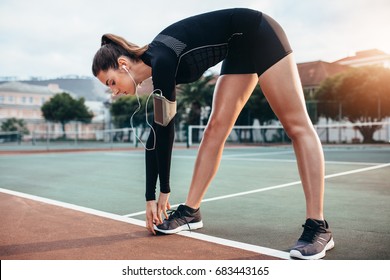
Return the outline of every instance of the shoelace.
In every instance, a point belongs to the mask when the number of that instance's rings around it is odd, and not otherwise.
[[[191,228],[186,218],[181,211],[175,210],[169,210],[168,209],[167,214],[169,214],[168,221],[171,221],[175,219],[182,218],[183,218],[185,222],[189,229],[190,232],[191,230]]]
[[[304,230],[300,238],[300,240],[312,243],[315,237],[320,233],[324,233],[327,231],[321,226],[319,226],[314,228],[305,224],[301,226],[305,229]]]

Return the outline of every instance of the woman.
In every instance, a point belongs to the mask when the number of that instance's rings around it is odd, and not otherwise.
[[[196,229],[203,226],[199,208],[202,199],[219,166],[225,142],[240,112],[258,83],[293,143],[306,200],[306,221],[303,233],[291,252],[291,256],[304,259],[317,259],[325,256],[325,252],[334,246],[332,235],[323,215],[324,177],[324,162],[321,144],[307,114],[301,85],[291,48],[284,32],[277,22],[265,14],[254,10],[237,8],[216,11],[195,16],[182,20],[166,28],[147,46],[139,47],[115,35],[107,34],[102,37],[102,46],[95,55],[92,69],[95,76],[104,84],[110,87],[114,94],[135,94],[137,85],[152,76],[154,88],[159,90],[170,101],[176,101],[175,88],[176,84],[193,82],[201,77],[204,71],[222,61],[221,74],[215,86],[211,115],[200,146],[188,195],[184,205],[180,205],[176,211],[168,217],[165,211],[170,208],[169,202],[170,186],[169,179],[172,149],[174,137],[174,120],[165,126],[154,123],[152,132],[147,140],[147,147],[151,147],[155,144],[156,149],[146,149],[146,221],[148,230],[155,234],[155,230],[170,234],[189,229]],[[160,194],[157,201],[155,196],[157,177],[160,182]],[[167,218],[162,221],[161,212]]]

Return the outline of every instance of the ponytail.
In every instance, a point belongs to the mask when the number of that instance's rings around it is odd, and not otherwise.
[[[120,56],[125,56],[134,61],[139,61],[141,56],[145,53],[148,48],[148,45],[141,47],[129,42],[123,38],[119,36],[112,34],[104,34],[101,39],[101,48],[97,52],[94,57],[92,67],[92,72],[95,77],[101,71],[106,71],[112,68],[116,70],[119,66],[117,61]]]

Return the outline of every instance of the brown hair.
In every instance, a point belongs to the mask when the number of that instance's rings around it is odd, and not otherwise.
[[[148,48],[148,45],[141,47],[129,42],[123,38],[119,36],[112,34],[104,34],[101,39],[101,47],[96,53],[93,60],[92,69],[93,75],[97,76],[100,71],[106,71],[112,68],[116,70],[119,66],[117,61],[120,56],[125,56],[134,61],[138,61]]]

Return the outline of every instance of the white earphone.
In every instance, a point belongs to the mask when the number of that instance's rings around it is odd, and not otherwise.
[[[128,74],[132,80],[135,86],[135,90],[137,90],[137,83],[136,83],[134,78],[130,73],[126,66],[127,65],[122,65],[122,67]]]
[[[135,87],[135,94],[137,98],[138,106],[136,110],[135,110],[130,118],[130,124],[133,132],[135,136],[138,140],[144,147],[147,151],[150,151],[155,149],[156,143],[156,134],[154,129],[150,123],[149,122],[147,116],[148,116],[147,109],[147,105],[151,96],[153,92],[149,95],[147,100],[145,109],[146,117],[145,116],[146,122],[151,129],[152,132],[154,136],[154,143],[152,148],[147,148],[145,143],[140,139],[135,128],[134,129],[133,120],[134,115],[140,111],[141,107],[141,105],[139,97],[137,90],[137,85],[134,78],[133,77],[130,73],[125,64],[120,67],[126,71],[134,83]]]

